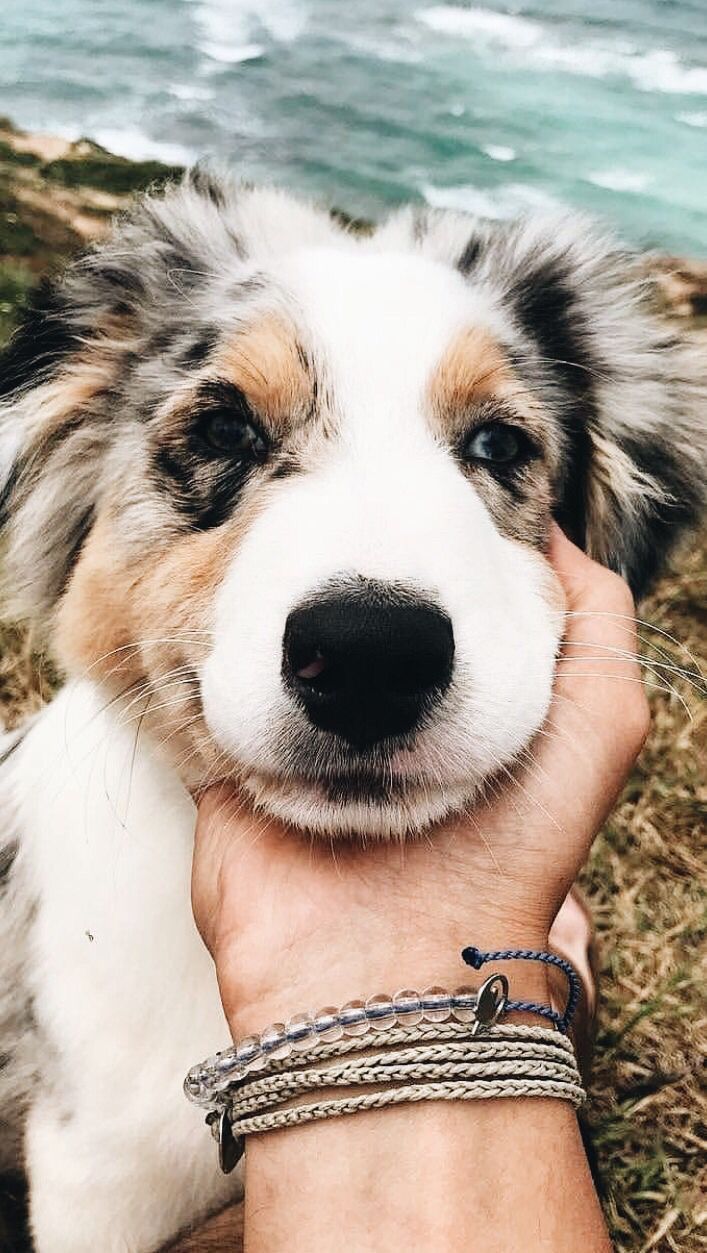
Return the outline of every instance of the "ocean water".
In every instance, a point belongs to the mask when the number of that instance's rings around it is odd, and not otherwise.
[[[388,207],[410,199],[502,217],[533,206],[568,204],[599,213],[635,243],[704,255],[707,251],[707,0],[529,0],[525,3],[437,4],[424,0],[104,0],[2,0],[0,11],[0,109],[25,127],[91,138],[124,155],[185,162],[205,156],[227,161],[244,178],[284,183],[357,214],[378,215]]]

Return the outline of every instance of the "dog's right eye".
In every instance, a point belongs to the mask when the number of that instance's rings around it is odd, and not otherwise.
[[[224,409],[213,410],[204,416],[200,425],[200,432],[203,440],[212,450],[239,460],[265,461],[268,450],[267,441],[255,423],[248,417],[231,409]]]
[[[463,450],[463,454],[466,460],[490,465],[496,467],[509,467],[527,459],[534,449],[522,429],[503,422],[487,422],[473,431],[466,441]]]

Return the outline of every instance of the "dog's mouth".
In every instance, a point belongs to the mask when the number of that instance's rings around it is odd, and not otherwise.
[[[279,790],[285,786],[294,793],[315,794],[323,800],[336,804],[356,802],[385,805],[402,798],[423,785],[423,781],[397,775],[392,772],[354,770],[349,772],[328,772],[321,775],[309,774],[298,774],[279,776],[261,772],[253,772],[252,778],[257,778],[262,786]]]
[[[380,838],[395,838],[417,833],[468,802],[471,790],[468,781],[462,784],[441,783],[417,773],[399,773],[391,766],[387,772],[379,768],[330,771],[318,775],[310,773],[280,774],[251,769],[242,777],[242,785],[257,809],[275,816],[289,825],[326,836],[374,836]]]

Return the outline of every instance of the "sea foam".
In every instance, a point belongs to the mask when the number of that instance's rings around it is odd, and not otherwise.
[[[211,60],[224,65],[236,64],[259,59],[265,55],[266,48],[261,44],[256,43],[236,44],[220,44],[206,41],[200,44],[200,51]]]
[[[645,173],[615,168],[589,173],[586,180],[597,186],[619,192],[641,193],[653,182],[652,176]]]
[[[92,132],[92,137],[97,143],[116,154],[134,160],[157,160],[168,164],[189,165],[198,157],[196,151],[184,145],[172,142],[155,141],[136,128],[99,128]]]
[[[235,48],[255,43],[264,32],[276,42],[289,43],[299,38],[305,30],[308,20],[308,11],[305,5],[294,0],[268,0],[267,4],[259,0],[192,0],[196,20],[204,34],[206,41],[214,47],[221,46]]]
[[[510,218],[529,209],[558,210],[562,202],[544,190],[532,185],[520,183],[511,183],[495,189],[483,188],[471,185],[460,185],[443,187],[428,183],[421,186],[420,190],[426,202],[434,208],[450,209],[471,213],[481,217],[497,220]]]
[[[627,78],[641,91],[676,94],[698,95],[707,94],[707,68],[685,65],[672,50],[659,48],[643,50],[631,45],[606,45],[593,39],[580,45],[557,41],[547,27],[528,18],[500,13],[479,7],[463,8],[452,5],[437,5],[416,11],[416,20],[439,34],[473,41],[477,48],[500,48],[517,57],[520,64],[540,70],[553,69],[590,78],[617,76]]]

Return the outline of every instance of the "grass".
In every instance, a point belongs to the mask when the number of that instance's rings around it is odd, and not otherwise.
[[[90,155],[56,159],[41,166],[41,173],[48,179],[70,188],[89,187],[119,195],[126,195],[151,185],[157,185],[181,173],[181,167],[168,167],[157,161],[134,162],[102,151],[97,148]]]
[[[606,1211],[619,1253],[654,1250],[695,1253],[706,1246],[701,1229],[707,1214],[707,1163],[704,1115],[707,1110],[699,1077],[704,1060],[704,967],[701,963],[705,937],[704,857],[707,828],[707,780],[705,772],[707,706],[688,681],[670,675],[676,693],[652,690],[653,728],[635,772],[596,847],[583,877],[599,931],[602,966],[602,996],[589,1117],[598,1158]],[[679,647],[655,636],[680,667],[707,659],[707,554],[704,535],[690,543],[641,610],[641,616],[679,641]]]
[[[18,309],[22,307],[28,294],[35,282],[35,276],[29,268],[17,262],[6,262],[0,265],[0,343],[8,338],[15,323]]]
[[[704,1124],[699,1075],[704,1022],[700,1020],[700,949],[705,937],[704,850],[707,821],[707,787],[704,768],[707,733],[707,706],[688,679],[661,669],[675,691],[652,689],[653,729],[637,767],[607,827],[598,840],[582,879],[597,921],[602,972],[596,1059],[588,1115],[597,1156],[604,1206],[618,1253],[698,1253],[706,1247],[700,1228],[707,1216]],[[0,339],[8,333],[32,277],[71,250],[71,240],[50,222],[51,192],[57,183],[106,187],[95,163],[106,162],[89,145],[86,157],[71,157],[70,162],[86,160],[83,173],[64,163],[38,173],[35,162],[19,162],[21,177],[43,178],[47,207],[47,220],[14,199],[0,148],[0,238],[10,245],[5,256],[0,245]],[[689,542],[641,610],[642,617],[674,640],[644,630],[681,669],[707,660],[707,548],[704,535]],[[23,630],[9,624],[0,628],[0,713],[13,724],[48,698],[57,680],[49,662],[33,652]],[[127,191],[172,173],[143,162],[133,180],[119,172]],[[653,647],[650,656],[666,661]],[[22,251],[31,234],[34,245]],[[13,240],[21,245],[12,256]]]

